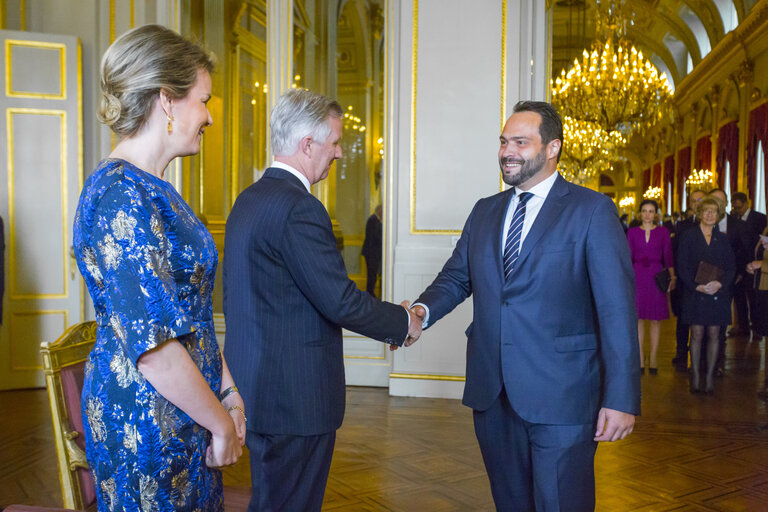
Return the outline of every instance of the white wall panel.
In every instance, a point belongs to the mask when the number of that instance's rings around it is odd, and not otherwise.
[[[499,132],[513,105],[520,99],[545,99],[547,95],[547,26],[545,2],[538,0],[392,0],[388,5],[387,103],[385,165],[387,170],[385,222],[386,257],[385,261],[386,297],[390,300],[414,300],[432,281],[451,254],[471,208],[480,198],[490,196],[502,189],[497,160]],[[392,395],[461,398],[466,362],[466,329],[472,320],[472,298],[428,329],[414,346],[394,352],[389,384]]]
[[[502,94],[502,0],[475,0],[470,10],[463,0],[419,0],[413,12],[413,20],[416,31],[416,44],[412,52],[414,88],[412,94],[415,122],[412,138],[413,165],[411,171],[413,178],[412,207],[415,211],[411,231],[460,231],[476,199],[497,192],[500,186],[495,154],[498,148],[498,136]]]

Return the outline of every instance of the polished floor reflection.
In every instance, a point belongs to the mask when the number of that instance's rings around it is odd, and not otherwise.
[[[768,405],[757,395],[766,377],[766,341],[744,338],[729,338],[726,376],[718,380],[715,396],[689,395],[686,375],[672,371],[674,320],[663,323],[659,375],[643,377],[643,416],[639,419],[634,433],[625,441],[599,447],[596,463],[598,511],[768,511]],[[473,432],[471,411],[455,400],[422,399],[389,397],[385,389],[349,387],[346,420],[338,435],[324,509],[335,511],[449,511],[492,510],[490,491]],[[0,508],[13,502],[57,507],[60,499],[47,397],[43,390],[0,392]],[[249,484],[248,464],[246,456],[236,465],[224,471],[227,486],[246,488]]]

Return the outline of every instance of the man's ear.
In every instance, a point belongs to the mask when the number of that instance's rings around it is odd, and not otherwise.
[[[547,144],[547,158],[550,159],[552,158],[557,159],[558,154],[560,151],[562,145],[562,141],[558,139],[554,139]]]
[[[300,151],[305,155],[309,157],[311,153],[311,148],[313,141],[311,137],[308,136],[301,139],[299,146]]]

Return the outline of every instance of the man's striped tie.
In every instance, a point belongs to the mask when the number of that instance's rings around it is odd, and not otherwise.
[[[507,236],[503,255],[505,279],[509,279],[510,275],[519,256],[520,248],[520,244],[526,209],[526,202],[534,195],[528,192],[524,192],[519,195],[519,201],[511,221]]]

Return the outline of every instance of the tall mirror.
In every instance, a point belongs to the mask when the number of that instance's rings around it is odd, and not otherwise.
[[[361,289],[366,289],[368,280],[366,262],[372,265],[372,285],[367,289],[381,297],[381,281],[374,276],[380,268],[382,227],[380,206],[382,202],[383,102],[384,41],[382,36],[384,21],[382,5],[377,2],[362,0],[349,0],[343,4],[338,16],[337,33],[337,97],[344,110],[344,133],[342,141],[343,159],[337,162],[335,172],[335,215],[344,240],[342,253],[349,275]]]

